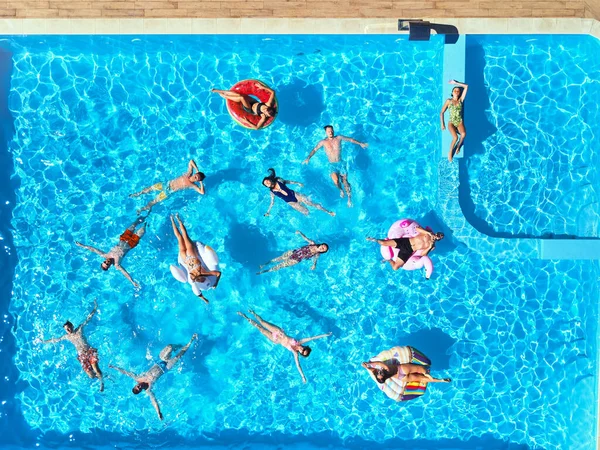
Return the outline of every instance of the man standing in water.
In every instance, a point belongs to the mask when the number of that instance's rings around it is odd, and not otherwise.
[[[365,149],[369,144],[360,142],[354,139],[341,135],[335,136],[333,126],[327,124],[324,128],[326,133],[326,138],[318,142],[314,148],[303,162],[303,164],[307,164],[319,148],[324,147],[328,159],[330,164],[331,177],[335,185],[340,190],[340,198],[344,197],[344,190],[348,197],[348,207],[352,207],[351,192],[351,187],[347,179],[347,167],[341,157],[342,141],[347,141],[359,145]]]
[[[137,197],[143,194],[155,191],[159,191],[158,195],[144,207],[138,210],[138,214],[145,210],[150,210],[155,204],[164,200],[172,193],[180,190],[189,189],[195,189],[199,194],[204,195],[205,191],[203,181],[205,178],[205,174],[199,170],[194,160],[190,160],[188,164],[188,168],[187,172],[176,178],[166,183],[159,182],[136,193],[128,195],[131,198]],[[195,169],[197,173],[193,173]]]
[[[91,379],[98,378],[100,382],[100,392],[104,391],[103,375],[98,365],[99,360],[98,357],[97,349],[90,346],[83,333],[83,329],[89,322],[95,314],[97,310],[97,303],[94,299],[94,308],[83,323],[76,328],[69,320],[62,326],[67,333],[61,337],[43,341],[44,344],[60,342],[60,341],[67,340],[75,346],[78,355],[78,359],[83,369]]]
[[[147,216],[140,217],[132,224],[131,224],[119,238],[119,243],[106,253],[96,248],[81,243],[76,240],[76,245],[91,251],[106,259],[101,263],[101,267],[105,272],[113,265],[133,284],[135,288],[139,288],[139,285],[135,282],[129,274],[120,264],[122,260],[129,251],[138,245],[139,241],[145,232],[145,223],[136,233],[136,228],[146,220]]]
[[[189,348],[192,343],[198,336],[194,333],[189,343],[179,350],[179,352],[173,357],[174,346],[170,344],[165,347],[159,354],[160,361],[152,366],[149,370],[139,375],[133,373],[118,367],[111,365],[108,366],[131,378],[137,383],[132,390],[133,394],[137,395],[143,390],[145,390],[158,415],[159,419],[163,421],[163,416],[156,398],[151,390],[154,383],[163,375],[173,367]]]

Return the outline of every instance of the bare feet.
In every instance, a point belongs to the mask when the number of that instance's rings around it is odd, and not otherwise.
[[[373,242],[377,242],[377,239],[372,237],[366,237],[366,240],[369,241]]]
[[[336,215],[335,212],[331,211],[327,211],[328,214],[333,217],[334,216]]]
[[[347,206],[349,207],[353,207],[353,204],[350,197],[348,197],[348,199]]]
[[[340,198],[344,198],[345,194],[343,190],[341,188],[340,190]]]

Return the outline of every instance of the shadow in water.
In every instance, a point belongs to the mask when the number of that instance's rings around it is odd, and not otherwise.
[[[275,252],[269,250],[270,244],[270,240],[262,233],[258,227],[243,223],[236,223],[231,226],[228,234],[228,238],[225,242],[225,248],[230,257],[252,271],[257,271],[259,266],[279,255]]]
[[[319,85],[308,85],[303,81],[299,79],[294,79],[290,84],[284,85],[278,88],[277,93],[277,98],[279,106],[278,120],[287,125],[294,126],[307,126],[317,122],[325,109],[323,88]]]
[[[432,368],[434,371],[439,370],[445,370],[450,368],[450,353],[449,349],[457,342],[452,338],[441,330],[436,328],[431,329],[423,329],[409,335],[401,335],[396,338],[396,342],[401,342],[402,345],[406,345],[414,347],[429,357],[432,362]]]

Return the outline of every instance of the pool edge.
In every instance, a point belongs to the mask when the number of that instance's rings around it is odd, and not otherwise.
[[[160,18],[70,19],[17,18],[13,19],[0,19],[0,35],[73,34],[256,34],[403,34],[397,30],[397,19],[366,18],[354,19],[251,18]],[[461,34],[589,34],[600,39],[600,21],[592,18],[427,18],[423,20],[454,25],[460,30]]]

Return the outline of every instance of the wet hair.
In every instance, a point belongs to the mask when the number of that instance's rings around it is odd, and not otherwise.
[[[435,232],[435,235],[438,239],[439,240],[443,239],[445,235],[441,232],[437,232],[436,234]]]
[[[267,112],[270,116],[274,116],[276,113],[277,112],[275,108],[270,106],[267,106],[266,110]]]
[[[269,168],[268,171],[271,174],[263,179],[262,183],[264,186],[265,181],[270,181],[272,185],[270,188],[272,190],[277,182],[282,182],[282,179],[276,176],[276,172],[273,168]]]
[[[324,243],[320,243],[322,244],[317,244],[317,247],[325,245],[323,246],[326,246],[326,250],[323,252],[321,253],[325,253],[328,252],[329,248],[328,244]]]
[[[101,266],[102,270],[107,271],[114,263],[114,258],[107,258],[106,260],[101,263]],[[104,265],[107,264],[106,266]]]
[[[332,125],[327,125],[323,127],[325,128],[324,129],[326,132],[328,128],[331,128],[332,131],[334,131],[334,129]]]
[[[149,384],[145,382],[141,382],[134,386],[132,390],[133,394],[137,395],[138,394],[143,390],[147,390],[149,388]]]
[[[191,277],[192,281],[197,282],[203,282],[205,279],[206,278],[204,274],[199,273],[192,276]]]
[[[374,374],[376,379],[378,383],[383,384],[387,379],[391,378],[392,374],[385,370],[381,369],[377,369]]]
[[[197,172],[198,178],[199,176],[199,181],[203,181],[205,178],[206,177],[204,173],[202,172]]]
[[[309,346],[301,346],[301,348],[299,352],[298,353],[304,357],[308,357],[310,354],[312,350]]]
[[[74,329],[74,326],[71,321],[67,321],[63,324],[63,328],[65,327],[69,327],[71,331],[72,330]]]

